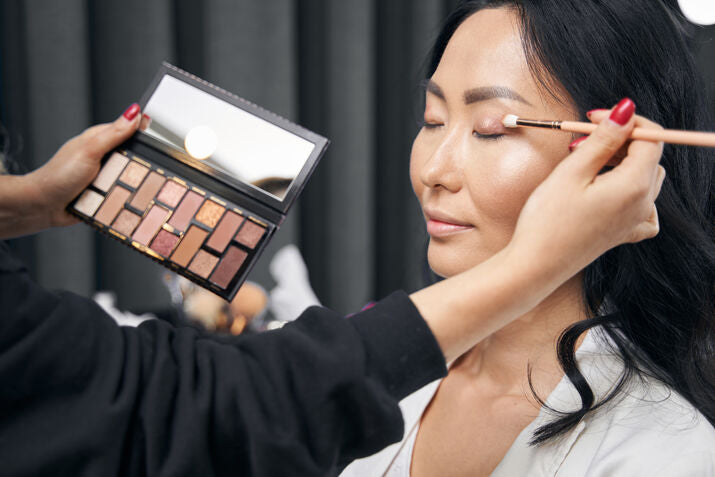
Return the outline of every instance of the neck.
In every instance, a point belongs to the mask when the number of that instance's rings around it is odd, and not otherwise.
[[[531,366],[532,382],[538,394],[544,398],[553,389],[564,374],[556,357],[556,344],[562,331],[571,324],[586,318],[582,297],[581,277],[580,273],[568,281],[531,311],[488,337],[462,356],[454,364],[451,370],[468,374],[472,380],[478,381],[480,386],[487,386],[495,395],[530,394],[527,367]]]

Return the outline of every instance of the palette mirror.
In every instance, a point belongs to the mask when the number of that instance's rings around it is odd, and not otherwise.
[[[160,143],[166,151],[186,161],[194,163],[198,161],[215,171],[219,171],[229,178],[265,192],[282,201],[314,150],[315,144],[301,137],[172,76],[165,74],[144,107],[144,112],[151,120],[142,132]]]

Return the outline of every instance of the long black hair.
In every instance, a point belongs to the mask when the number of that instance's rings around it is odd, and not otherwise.
[[[631,378],[640,374],[655,377],[685,397],[715,426],[715,260],[713,186],[715,155],[711,149],[666,145],[661,162],[667,173],[657,204],[661,232],[653,239],[614,248],[585,268],[583,281],[584,301],[589,318],[574,324],[561,333],[556,352],[563,370],[580,394],[582,409],[569,413],[556,411],[558,417],[535,431],[531,443],[539,444],[572,429],[585,415],[614,398]],[[640,114],[670,129],[706,130],[711,126],[693,56],[689,49],[688,26],[672,3],[661,0],[474,0],[461,2],[446,21],[434,44],[426,76],[432,76],[453,33],[466,18],[484,8],[512,8],[520,19],[522,44],[531,72],[539,84],[555,98],[564,101],[564,90],[584,121],[586,111],[615,104],[623,97],[633,98]],[[578,337],[597,325],[607,332],[626,366],[619,382],[601,402],[595,402],[594,394],[575,363],[575,347]]]

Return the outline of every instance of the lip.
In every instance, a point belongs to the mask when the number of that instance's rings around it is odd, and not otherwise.
[[[446,236],[466,231],[475,228],[471,224],[452,217],[450,215],[440,211],[429,209],[424,209],[424,213],[427,220],[427,231],[430,236],[435,237],[439,237]]]

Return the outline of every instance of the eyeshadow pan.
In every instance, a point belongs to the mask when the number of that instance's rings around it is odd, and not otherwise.
[[[141,217],[134,213],[124,208],[119,214],[112,225],[114,229],[128,237],[131,236],[132,233],[141,220]]]
[[[227,211],[223,217],[207,242],[207,246],[219,252],[223,252],[224,251],[239,227],[243,220],[243,217],[231,211]]]
[[[193,260],[188,269],[203,278],[207,278],[216,265],[219,259],[215,256],[203,250],[199,250]]]
[[[157,201],[158,200],[167,205],[173,208],[177,205],[182,198],[186,191],[186,187],[172,180],[167,181],[157,197]]]
[[[224,289],[226,289],[244,262],[248,254],[244,251],[234,246],[231,246],[226,253],[216,269],[211,276],[210,281]]]
[[[144,245],[148,245],[151,240],[168,217],[170,212],[161,207],[154,205],[146,215],[134,233],[132,239]]]
[[[120,181],[136,189],[140,184],[149,171],[149,168],[135,161],[131,161],[125,169],[119,178]]]
[[[194,215],[199,208],[203,200],[203,197],[195,192],[189,191],[185,196],[179,207],[175,210],[169,222],[170,225],[178,231],[184,231],[189,224]]]
[[[132,192],[120,186],[115,186],[107,196],[104,202],[95,216],[96,220],[105,225],[110,225],[123,207]]]
[[[159,190],[165,182],[165,178],[156,172],[151,172],[137,191],[130,204],[130,205],[138,210],[143,211],[147,208],[156,195]]]
[[[179,240],[179,237],[163,229],[159,231],[156,237],[152,243],[150,248],[152,249],[164,257],[168,257],[176,244]]]
[[[236,236],[236,240],[240,243],[252,249],[255,247],[263,236],[265,231],[264,227],[247,219]]]
[[[215,227],[222,215],[225,209],[224,207],[211,200],[206,200],[196,216],[196,220],[205,224],[210,227]]]
[[[114,183],[124,168],[128,161],[127,157],[115,151],[106,162],[92,184],[98,189],[107,192]]]
[[[185,267],[192,258],[201,245],[208,234],[206,231],[196,226],[191,226],[187,232],[183,237],[181,241],[171,257],[171,260],[178,265]]]
[[[96,192],[86,189],[77,200],[74,205],[74,209],[88,216],[92,217],[104,199],[104,197]]]

